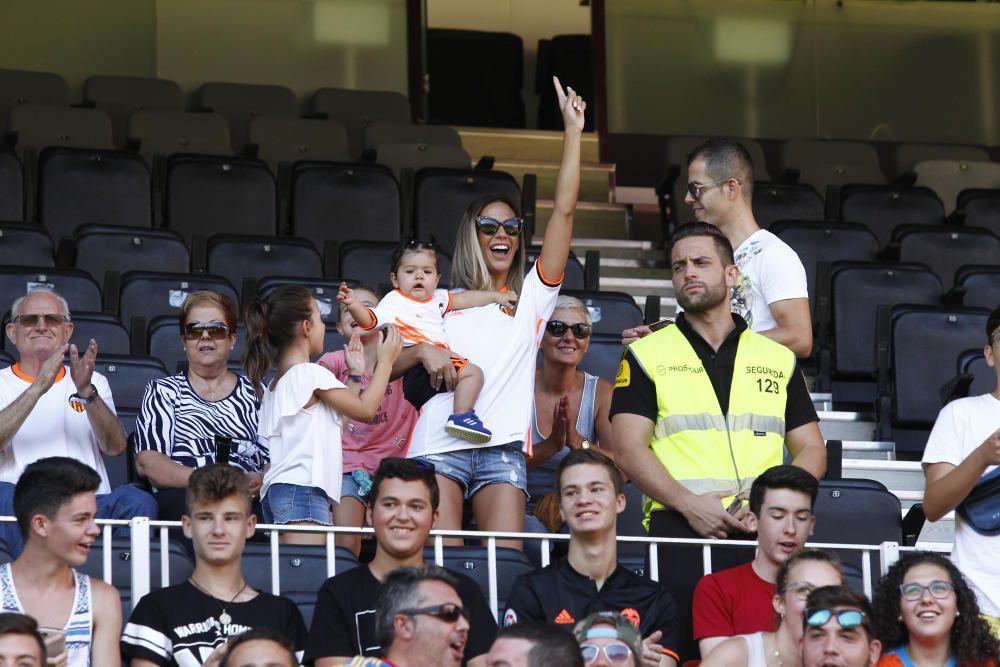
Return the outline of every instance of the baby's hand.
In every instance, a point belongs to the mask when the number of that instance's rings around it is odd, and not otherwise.
[[[349,307],[355,304],[355,300],[353,290],[349,288],[346,282],[342,282],[339,289],[337,297],[338,301]]]
[[[517,302],[517,293],[510,291],[503,291],[501,292],[495,292],[494,298],[496,303],[508,307],[514,307]]]

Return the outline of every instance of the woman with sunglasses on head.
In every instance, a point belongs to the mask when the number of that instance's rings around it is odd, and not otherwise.
[[[225,295],[209,291],[197,291],[188,295],[181,306],[179,317],[180,337],[187,359],[187,368],[175,375],[151,381],[146,387],[133,441],[136,471],[154,487],[161,520],[179,520],[185,509],[185,492],[190,475],[195,469],[224,459],[248,473],[252,492],[256,494],[260,490],[269,453],[257,443],[257,417],[260,403],[247,376],[230,372],[226,363],[236,343],[237,310],[235,304]]]
[[[478,529],[489,531],[520,531],[523,526],[526,495],[525,451],[530,454],[529,425],[535,362],[542,327],[553,310],[569,252],[580,177],[580,147],[586,104],[571,88],[564,90],[556,78],[554,82],[565,124],[562,160],[556,184],[553,213],[546,227],[541,255],[526,277],[523,225],[515,204],[499,196],[488,196],[471,203],[459,225],[452,267],[452,286],[463,290],[512,291],[518,295],[516,311],[495,304],[447,313],[443,325],[455,353],[482,368],[485,380],[475,410],[493,436],[489,445],[474,445],[443,432],[451,410],[451,395],[437,392],[453,388],[456,376],[449,351],[427,344],[411,346],[401,354],[393,375],[402,374],[419,364],[426,369],[430,379],[420,387],[407,387],[407,397],[422,409],[409,444],[408,456],[434,464],[441,491],[439,529],[461,529],[463,502],[470,498]],[[499,545],[520,548],[519,540],[498,540]]]
[[[917,551],[905,554],[893,565],[879,583],[874,598],[874,622],[876,633],[886,649],[878,665],[886,667],[938,666],[959,667],[995,666],[1000,663],[1000,643],[990,632],[989,625],[980,615],[975,595],[962,574],[949,558],[941,554]]]
[[[803,635],[803,615],[809,593],[816,588],[843,585],[843,577],[840,564],[835,556],[819,550],[807,549],[792,555],[779,570],[772,604],[777,618],[777,628],[772,632],[760,632],[732,637],[715,647],[702,661],[702,667],[728,667],[736,665],[750,667],[798,667],[801,663],[799,649],[799,643]]]

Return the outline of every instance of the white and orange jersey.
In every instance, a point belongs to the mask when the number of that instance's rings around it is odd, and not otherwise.
[[[367,330],[390,324],[398,329],[403,339],[404,346],[410,346],[421,343],[429,343],[445,349],[451,349],[444,329],[444,316],[452,307],[451,295],[447,290],[436,289],[432,296],[424,300],[419,300],[402,293],[398,290],[393,290],[384,297],[375,308],[368,308],[373,320],[372,325]]]

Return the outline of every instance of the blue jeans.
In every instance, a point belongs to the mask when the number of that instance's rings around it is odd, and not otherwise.
[[[262,500],[262,510],[264,522],[268,524],[282,524],[306,521],[328,526],[333,526],[332,518],[331,503],[322,488],[303,486],[284,483],[272,483],[268,488]]]
[[[97,494],[97,519],[118,519],[127,520],[143,515],[154,521],[157,517],[157,504],[152,495],[133,484],[126,484],[118,487],[108,494]],[[23,550],[23,538],[16,523],[0,523],[0,539],[5,541],[11,554],[16,558]],[[7,482],[0,482],[0,516],[14,516],[13,500],[15,485]],[[123,526],[114,529],[114,536],[129,536],[129,527]]]
[[[463,487],[465,499],[470,499],[481,489],[489,484],[502,483],[509,484],[527,494],[527,481],[526,460],[519,441],[506,444],[481,447],[471,447],[467,449],[449,452],[423,455],[415,458],[434,464],[435,473],[451,479]]]

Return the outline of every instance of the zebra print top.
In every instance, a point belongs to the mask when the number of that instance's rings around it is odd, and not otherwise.
[[[229,462],[249,472],[260,472],[269,459],[268,451],[257,439],[258,414],[260,403],[248,378],[238,373],[236,386],[230,395],[218,401],[210,402],[200,397],[188,381],[185,371],[172,376],[154,380],[147,385],[136,427],[133,445],[135,452],[156,451],[187,467],[196,468],[216,462],[215,435],[222,435],[232,439]]]

